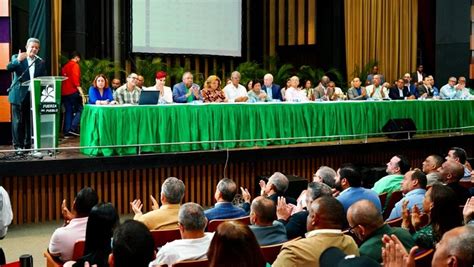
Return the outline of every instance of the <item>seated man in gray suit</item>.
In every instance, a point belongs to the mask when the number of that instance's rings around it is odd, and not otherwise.
[[[250,221],[252,225],[249,226],[252,231],[255,235],[258,242],[261,246],[265,245],[269,245],[282,243],[287,241],[287,235],[285,226],[280,222],[276,220],[276,205],[272,200],[262,196],[259,196],[252,201],[251,208],[250,217]]]

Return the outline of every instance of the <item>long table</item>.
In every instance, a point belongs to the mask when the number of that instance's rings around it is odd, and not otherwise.
[[[90,147],[81,149],[82,153],[93,156],[131,155],[143,152],[176,152],[275,145],[281,145],[353,138],[362,135],[382,134],[382,128],[389,119],[404,118],[411,118],[415,123],[418,131],[434,131],[449,128],[474,126],[474,101],[464,100],[437,101],[433,100],[415,100],[411,101],[357,101],[297,103],[268,103],[182,104],[139,106],[106,106],[86,105],[82,114],[80,143],[82,147]]]

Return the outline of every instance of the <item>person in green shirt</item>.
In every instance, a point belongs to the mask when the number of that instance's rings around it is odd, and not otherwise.
[[[390,160],[386,165],[387,165],[386,171],[388,175],[382,178],[375,183],[372,189],[380,195],[381,194],[387,192],[387,197],[385,203],[386,204],[388,203],[391,196],[392,192],[401,190],[401,183],[403,180],[404,174],[410,170],[410,164],[407,158],[401,155],[394,155]]]
[[[382,249],[383,245],[382,238],[385,234],[389,236],[393,235],[397,236],[405,248],[409,251],[414,245],[414,241],[411,235],[407,230],[397,227],[391,227],[384,223],[382,215],[371,201],[367,200],[361,200],[351,205],[347,213],[347,218],[351,231],[363,242],[359,247],[359,251],[361,256],[363,255],[371,258],[378,262],[382,262]]]

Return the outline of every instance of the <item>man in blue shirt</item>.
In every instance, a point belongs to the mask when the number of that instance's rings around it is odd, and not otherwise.
[[[205,215],[209,221],[216,219],[225,219],[242,217],[248,214],[241,208],[234,206],[232,202],[237,192],[238,188],[235,182],[228,178],[223,178],[217,185],[214,197],[217,202],[214,207],[205,211]]]
[[[454,77],[450,77],[447,84],[442,87],[441,86],[440,95],[441,99],[461,99],[462,92],[462,88],[458,88],[456,85],[457,79]]]
[[[389,216],[386,221],[396,219],[402,216],[402,206],[405,201],[408,201],[408,205],[407,207],[410,211],[415,204],[422,212],[423,208],[422,204],[426,191],[427,179],[425,174],[421,170],[416,169],[408,172],[404,176],[401,185],[404,196],[400,201],[396,203]]]
[[[173,88],[173,101],[176,103],[184,103],[191,102],[195,100],[202,100],[202,96],[200,92],[200,88],[198,84],[193,83],[193,76],[191,72],[185,72],[182,77],[182,82],[174,85]]]
[[[371,189],[367,189],[362,187],[361,176],[359,172],[351,165],[347,165],[338,169],[336,177],[336,186],[341,192],[337,198],[342,204],[346,213],[348,209],[353,203],[363,199],[366,199],[374,203],[378,211],[382,211],[381,203],[377,193]]]

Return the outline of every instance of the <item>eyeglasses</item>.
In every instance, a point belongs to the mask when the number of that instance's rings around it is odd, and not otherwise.
[[[348,233],[349,231],[350,233],[355,235],[355,232],[353,230],[360,225],[358,224],[355,225],[351,227],[350,225],[349,228],[347,229]]]

